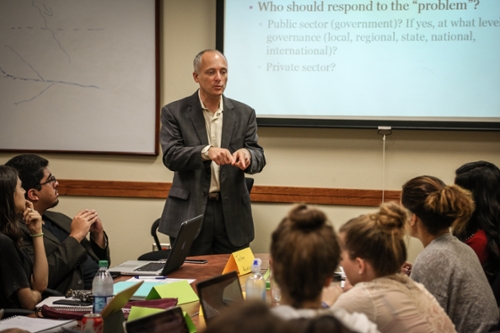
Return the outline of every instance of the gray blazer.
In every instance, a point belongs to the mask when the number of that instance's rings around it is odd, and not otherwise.
[[[186,220],[205,213],[207,203],[211,177],[210,161],[203,161],[201,151],[208,143],[206,128],[198,93],[198,91],[191,96],[171,103],[163,107],[161,113],[161,120],[162,126],[160,135],[163,154],[163,162],[167,168],[175,172],[173,181],[164,208],[159,228],[160,232],[176,237],[181,223]],[[223,211],[228,237],[231,243],[237,247],[250,243],[254,238],[254,229],[250,204],[250,197],[245,184],[244,173],[252,174],[260,172],[266,164],[263,148],[258,145],[257,127],[255,111],[251,107],[223,96],[223,122],[221,148],[226,148],[232,153],[241,148],[247,148],[251,155],[251,165],[244,171],[229,165],[223,165],[220,169],[220,188]]]

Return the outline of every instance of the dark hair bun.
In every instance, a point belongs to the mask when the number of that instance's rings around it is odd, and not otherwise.
[[[322,211],[315,209],[311,209],[304,205],[298,205],[293,209],[289,212],[288,217],[291,222],[293,227],[304,231],[311,230],[315,230],[322,227],[326,223],[327,219],[326,215]]]

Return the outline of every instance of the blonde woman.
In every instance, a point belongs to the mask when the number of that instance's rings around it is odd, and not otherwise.
[[[356,312],[364,313],[371,321],[375,323],[381,332],[434,332],[438,333],[455,332],[454,325],[432,295],[420,284],[414,282],[405,274],[401,273],[401,268],[407,258],[406,246],[403,240],[407,218],[407,213],[405,209],[396,203],[389,203],[381,206],[378,212],[364,215],[350,220],[340,228],[340,241],[342,252],[342,259],[341,264],[350,283],[353,287],[348,291],[339,296],[332,309],[342,308],[351,313]]]

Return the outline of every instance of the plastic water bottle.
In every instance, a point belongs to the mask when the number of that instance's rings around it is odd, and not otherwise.
[[[274,277],[272,270],[271,268],[270,273],[270,285],[271,293],[272,297],[275,302],[279,303],[281,299],[281,293],[280,289],[275,280]]]
[[[93,307],[93,313],[101,313],[113,296],[113,280],[108,270],[107,271],[108,264],[108,260],[100,260],[99,263],[99,268],[93,280],[92,287],[92,293],[94,298]]]
[[[260,300],[265,301],[266,291],[266,283],[261,273],[261,259],[254,259],[252,266],[252,273],[248,278],[246,282],[246,300]]]

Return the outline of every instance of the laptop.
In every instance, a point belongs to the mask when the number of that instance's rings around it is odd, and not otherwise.
[[[189,330],[180,307],[176,306],[160,312],[143,317],[133,320],[123,322],[124,331],[127,333],[154,333],[158,332],[189,333]]]
[[[189,253],[192,244],[203,219],[203,215],[200,215],[182,223],[180,227],[179,232],[171,249],[168,258],[165,260],[153,261],[146,261],[132,260],[126,261],[119,265],[109,268],[109,272],[112,274],[125,275],[140,275],[151,276],[164,275],[180,267],[184,262]]]
[[[236,303],[244,300],[238,275],[236,271],[234,271],[221,275],[196,283],[197,290],[205,321],[207,324],[222,311],[227,308]]]

